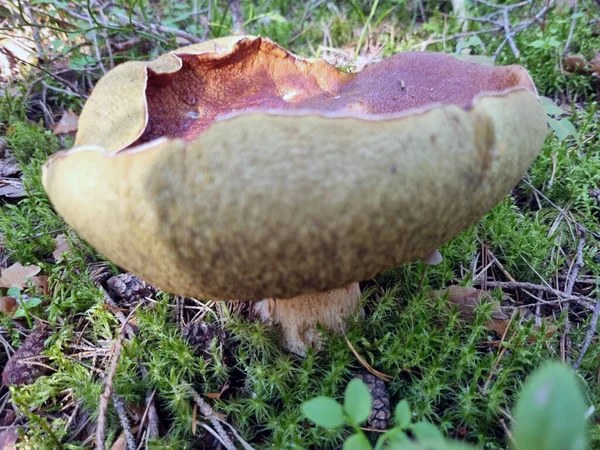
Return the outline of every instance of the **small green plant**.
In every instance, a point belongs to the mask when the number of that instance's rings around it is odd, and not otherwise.
[[[587,444],[586,409],[584,399],[574,374],[565,365],[558,363],[549,363],[536,371],[526,383],[519,397],[515,411],[515,423],[511,445],[514,450],[584,450]],[[350,426],[355,432],[345,440],[343,450],[365,450],[374,449],[360,426],[367,420],[371,411],[371,397],[365,382],[354,378],[346,387],[343,405],[330,397],[320,396],[303,403],[301,409],[304,415],[315,424],[329,429]],[[447,450],[469,450],[471,446],[444,438],[441,431],[428,421],[413,422],[413,414],[407,401],[403,400],[396,405],[394,417],[397,425],[378,437],[374,450],[401,450],[424,449]]]
[[[541,97],[540,99],[541,103],[545,110],[547,115],[547,121],[549,125],[556,134],[559,141],[562,141],[572,135],[577,141],[579,136],[575,127],[571,121],[567,118],[558,119],[556,118],[567,113],[564,110],[558,106],[550,99],[546,97]]]
[[[33,325],[29,311],[30,309],[40,305],[43,301],[37,297],[30,297],[21,293],[20,289],[17,287],[13,287],[7,290],[7,295],[16,299],[19,305],[18,309],[14,312],[13,317],[16,318],[25,317],[27,321],[30,328],[34,326]]]

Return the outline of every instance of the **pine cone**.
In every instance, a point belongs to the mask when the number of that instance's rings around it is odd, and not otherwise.
[[[358,373],[356,378],[361,379],[367,386],[372,397],[373,403],[372,411],[368,419],[368,425],[373,428],[380,430],[387,430],[388,422],[391,416],[390,403],[390,399],[388,391],[384,381],[378,378],[374,375],[365,370]]]
[[[5,385],[25,385],[33,383],[35,380],[46,373],[47,369],[41,365],[35,364],[29,364],[27,360],[41,362],[36,358],[44,349],[44,342],[49,334],[44,324],[40,323],[29,335],[18,349],[7,362],[2,373],[2,380]]]
[[[154,286],[148,284],[136,276],[130,273],[124,273],[111,277],[107,282],[107,289],[111,295],[120,306],[132,306],[141,301],[144,301],[145,297],[150,297],[156,294],[157,290]]]
[[[225,342],[225,333],[220,329],[216,323],[198,322],[193,322],[186,325],[183,330],[183,336],[187,341],[195,350],[197,354],[206,360],[211,360],[211,345],[215,337],[218,339],[221,344]]]

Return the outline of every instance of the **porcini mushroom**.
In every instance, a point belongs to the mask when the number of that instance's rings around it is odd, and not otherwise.
[[[421,52],[400,53],[366,67],[359,73],[346,73],[321,60],[300,59],[266,38],[236,36],[179,49],[150,62],[130,62],[117,66],[100,80],[82,111],[74,149],[53,155],[43,169],[43,184],[57,211],[94,247],[113,262],[169,292],[202,298],[264,300],[259,308],[263,319],[282,324],[286,348],[301,354],[314,342],[316,321],[337,329],[342,319],[355,311],[359,301],[358,282],[403,263],[423,258],[476,221],[503,198],[525,172],[542,147],[546,131],[545,115],[530,77],[521,66],[492,67],[463,61],[444,54]]]

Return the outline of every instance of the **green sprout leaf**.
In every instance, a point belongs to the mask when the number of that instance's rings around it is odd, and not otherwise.
[[[540,96],[540,102],[544,109],[547,115],[554,116],[559,116],[566,113],[564,110],[554,103],[554,101],[547,97]]]
[[[411,427],[412,432],[419,441],[423,442],[432,443],[442,441],[444,440],[442,434],[435,426],[428,422],[423,421],[415,424]]]
[[[372,448],[369,441],[363,433],[356,433],[348,438],[344,443],[343,450],[371,450]]]
[[[410,424],[412,419],[412,415],[409,404],[406,400],[402,400],[395,408],[395,417],[397,424],[398,428],[404,429],[408,428]]]
[[[7,295],[12,297],[19,298],[20,296],[20,289],[17,287],[12,287],[7,290]]]
[[[336,428],[343,425],[346,420],[341,404],[329,397],[320,396],[303,403],[301,408],[304,415],[315,424],[329,429]]]
[[[585,418],[586,406],[583,395],[574,374],[565,365],[553,362],[546,365],[528,379],[518,400],[514,415],[516,425],[513,431],[516,450],[583,450],[587,448],[587,435]]]
[[[345,392],[344,405],[344,410],[351,420],[357,425],[362,423],[368,418],[371,411],[371,405],[372,401],[370,392],[364,382],[358,379],[353,379],[348,385]]]

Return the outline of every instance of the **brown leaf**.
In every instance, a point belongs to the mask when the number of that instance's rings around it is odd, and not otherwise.
[[[10,296],[0,297],[0,312],[10,316],[17,310],[19,306],[17,301],[14,297]]]
[[[111,447],[111,450],[127,450],[127,442],[125,432],[122,432],[119,436],[115,441]]]
[[[35,287],[37,292],[43,295],[48,295],[49,291],[48,276],[46,275],[42,275],[38,276],[35,276],[31,279]]]
[[[0,450],[16,450],[16,446],[19,436],[18,429],[12,427],[0,433]]]
[[[220,392],[208,393],[205,396],[211,399],[219,399],[224,392],[230,387],[229,382],[226,382],[223,386]]]
[[[585,73],[587,72],[586,68],[587,62],[585,58],[581,55],[577,54],[568,54],[564,59],[563,64],[564,68],[567,72],[574,73]]]
[[[448,301],[457,305],[460,317],[466,321],[472,321],[475,317],[475,308],[482,302],[490,303],[492,306],[492,319],[497,320],[505,320],[509,318],[502,312],[500,303],[493,300],[491,296],[485,291],[471,287],[466,287],[453,285],[444,290],[433,291],[429,294],[430,298],[443,297],[447,295]]]
[[[75,135],[78,128],[78,124],[79,116],[74,113],[70,110],[66,111],[59,122],[59,123],[52,126],[53,131],[55,135],[66,134]]]
[[[20,199],[26,197],[26,192],[23,185],[21,180],[13,178],[14,179],[6,179],[0,180],[0,196],[9,199]]]
[[[48,333],[46,326],[40,323],[29,335],[18,350],[14,353],[5,365],[2,375],[2,380],[5,385],[27,385],[33,383],[36,379],[45,374],[47,370],[44,366],[37,364],[30,364],[30,362],[40,362],[38,357],[44,349],[44,343]]]
[[[20,169],[15,158],[10,155],[5,155],[0,161],[0,177],[4,178],[8,178],[13,176],[19,173]],[[0,147],[1,149],[1,144]]]
[[[56,245],[55,249],[52,254],[55,260],[57,260],[62,257],[64,253],[70,253],[71,250],[69,242],[65,234],[58,234],[55,239]]]
[[[589,61],[590,69],[593,74],[600,77],[600,53],[597,53],[593,59]]]
[[[24,266],[19,263],[15,263],[1,272],[0,281],[0,288],[6,288],[17,287],[22,288],[27,285],[27,280],[33,277],[39,273],[41,269],[35,265]]]

